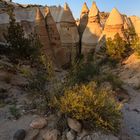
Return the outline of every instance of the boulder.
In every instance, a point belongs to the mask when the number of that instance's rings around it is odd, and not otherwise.
[[[13,140],[24,140],[24,139],[26,135],[26,131],[24,129],[20,129],[16,131],[13,137]]]
[[[80,133],[82,131],[82,127],[81,123],[74,119],[70,118],[67,119],[68,125],[69,127],[76,132]]]
[[[98,40],[102,32],[102,29],[100,24],[99,11],[97,7],[95,2],[93,2],[93,3],[88,16],[88,23],[84,31],[82,38],[82,54],[84,54],[86,56],[89,52],[93,52],[95,49],[98,42]]]
[[[56,129],[52,129],[54,130],[48,130],[43,136],[43,140],[58,140],[58,138],[60,134],[60,132]]]
[[[36,129],[40,129],[44,128],[47,124],[47,122],[45,118],[39,117],[41,118],[38,118],[32,121],[30,125],[30,127]]]

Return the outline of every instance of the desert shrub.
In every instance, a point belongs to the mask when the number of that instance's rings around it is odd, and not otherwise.
[[[69,86],[74,86],[72,85],[83,83],[88,82],[92,79],[99,74],[99,67],[95,62],[94,64],[94,60],[91,60],[87,62],[83,62],[85,61],[83,59],[79,59],[81,60],[75,62],[69,71],[67,76],[66,79],[67,79],[66,82]]]
[[[18,108],[17,109],[16,105],[14,105],[9,108],[9,109],[12,116],[16,119],[18,119],[21,115]]]
[[[39,52],[39,50],[42,46],[41,47],[41,43],[39,43],[39,40],[36,35],[30,34],[26,39],[25,34],[22,25],[19,24],[21,23],[16,23],[15,16],[14,18],[13,10],[10,10],[9,12],[9,16],[10,20],[7,34],[4,34],[5,39],[8,45],[8,55],[10,58],[10,60],[15,62],[19,59],[20,60],[29,60],[37,57]]]
[[[118,88],[121,89],[122,87],[123,82],[115,75],[114,75],[111,73],[104,73],[103,75],[105,76],[102,76],[102,81],[105,81],[110,82],[111,86],[112,84],[113,90],[115,90]]]
[[[27,78],[31,76],[32,75],[32,71],[28,68],[24,67],[20,67],[18,68],[23,77],[26,77]]]
[[[120,104],[116,102],[112,96],[112,91],[108,91],[108,90],[104,88],[97,88],[97,86],[95,82],[90,82],[89,84],[85,85],[81,85],[73,87],[72,89],[66,90],[64,96],[62,96],[58,102],[60,109],[61,112],[65,114],[69,117],[76,119],[82,122],[84,123],[82,124],[87,124],[89,128],[96,129],[102,129],[108,131],[117,132],[119,129],[120,120],[121,116],[121,111],[120,113],[121,106]]]
[[[106,45],[107,49],[106,50],[107,54],[110,58],[114,60],[118,60],[118,61],[122,59],[125,55],[126,49],[127,49],[127,45],[126,41],[123,40],[119,35],[120,34],[116,34],[114,37],[114,39],[108,38],[106,42]]]
[[[140,56],[140,38],[137,36],[135,36],[131,42],[131,46],[135,53],[139,56]]]
[[[52,96],[57,93],[53,93],[55,92],[59,92],[60,90],[59,91],[55,89],[56,87],[55,83],[56,84],[60,83],[58,82],[56,83],[55,79],[53,66],[52,62],[49,57],[44,54],[43,53],[40,57],[39,64],[34,72],[33,71],[31,72],[27,69],[22,69],[22,73],[27,79],[29,84],[27,85],[26,90],[28,91],[29,99],[31,96],[32,100],[32,104],[33,108],[37,109],[38,114],[39,113],[43,113],[43,114],[47,112],[50,108],[49,104],[52,97]]]

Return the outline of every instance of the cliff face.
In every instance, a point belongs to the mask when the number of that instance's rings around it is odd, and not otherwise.
[[[74,57],[79,51],[80,46],[81,47],[82,53],[86,55],[88,52],[92,51],[98,46],[99,42],[99,38],[102,38],[102,36],[105,36],[104,40],[109,37],[113,38],[117,32],[123,39],[126,39],[125,30],[128,30],[133,27],[138,35],[140,37],[140,18],[135,16],[127,17],[126,15],[122,15],[118,10],[114,8],[110,13],[100,12],[95,3],[94,2],[90,10],[89,10],[85,2],[83,6],[80,17],[80,19],[77,24],[69,7],[68,4],[65,4],[64,7],[58,6],[46,7],[34,5],[21,5],[9,2],[4,1],[0,1],[0,42],[5,42],[3,34],[7,32],[7,28],[9,24],[9,17],[7,13],[9,6],[14,7],[14,12],[17,23],[18,22],[23,26],[26,36],[32,32],[36,32],[40,37],[41,42],[46,48],[47,52],[51,55],[54,62],[60,67],[69,64]],[[38,10],[35,9],[38,7]]]
[[[35,32],[39,35],[41,43],[42,43],[48,55],[52,57],[52,59],[56,64],[59,67],[66,65],[66,64],[70,63],[71,60],[73,56],[71,55],[76,55],[79,45],[79,35],[75,20],[70,9],[66,3],[64,7],[65,8],[59,7],[52,7],[48,8],[44,7],[35,8],[38,6],[26,6],[26,8],[18,5],[11,5],[14,7],[14,11],[16,22],[18,22],[23,26],[25,33],[27,37],[29,33]],[[1,28],[0,37],[0,42],[5,42],[3,35],[3,33],[7,33],[7,28],[9,24],[9,17],[7,13],[7,8],[8,10],[9,3],[3,2],[1,3],[0,4],[0,30]]]

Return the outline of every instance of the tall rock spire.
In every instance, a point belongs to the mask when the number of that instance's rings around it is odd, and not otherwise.
[[[50,42],[50,45],[53,51],[53,55],[55,58],[55,63],[57,67],[61,67],[63,64],[61,60],[60,62],[60,51],[62,51],[61,46],[60,36],[55,22],[51,14],[49,7],[45,7],[45,19],[46,27],[48,34]],[[62,54],[61,57],[63,57]]]
[[[63,9],[63,11],[61,11],[60,16],[60,21],[73,22],[75,22],[75,20],[69,7],[67,3],[65,3]]]
[[[79,30],[80,38],[81,38],[84,31],[88,22],[88,16],[89,10],[86,3],[84,3],[82,8],[80,17],[80,21],[78,29]]]
[[[98,10],[97,6],[95,2],[93,2],[91,8],[89,12],[89,17],[93,17],[98,16],[99,12],[99,8]]]
[[[119,11],[115,8],[113,8],[105,24],[105,27],[103,33],[106,37],[107,38],[114,38],[114,36],[118,33],[120,36],[121,37],[125,40],[126,40],[126,38],[124,30],[124,20],[122,16]]]
[[[82,38],[82,52],[81,50],[82,54],[84,54],[86,57],[88,53],[93,52],[94,52],[95,49],[98,43],[98,40],[102,32],[102,29],[100,24],[99,11],[97,7],[95,2],[93,2],[92,6],[88,15],[88,23],[84,31]]]
[[[50,42],[48,34],[46,27],[45,20],[43,15],[38,7],[36,9],[35,24],[35,31],[38,36],[40,41],[43,46],[42,50],[48,55],[46,56],[49,56],[54,63],[54,58],[52,49],[50,45]]]
[[[64,6],[64,10],[66,10],[70,11],[70,9],[67,3],[65,3]]]
[[[89,9],[86,3],[86,1],[83,5],[81,12],[80,18],[82,18],[82,16],[87,15],[89,13]]]
[[[106,22],[106,25],[123,25],[124,21],[123,23],[123,17],[122,16],[116,8],[113,8]]]

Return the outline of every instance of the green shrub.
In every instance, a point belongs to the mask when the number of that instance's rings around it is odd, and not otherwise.
[[[104,75],[102,79],[102,81],[105,81],[110,82],[111,86],[112,84],[113,90],[115,90],[118,88],[121,89],[122,87],[123,82],[115,75],[114,75],[111,73],[104,73]]]
[[[131,44],[131,46],[135,53],[139,56],[140,56],[140,38],[137,36],[135,36],[132,41]]]
[[[107,47],[106,51],[108,56],[112,59],[116,60],[120,60],[125,56],[125,52],[127,48],[127,44],[126,41],[123,40],[119,35],[120,34],[116,34],[114,37],[114,39],[108,38],[106,42],[106,47]]]
[[[83,60],[84,59],[79,60],[78,62],[74,63],[70,70],[69,71],[69,72],[66,78],[67,79],[66,83],[70,86],[74,86],[76,84],[88,82],[92,79],[99,74],[99,68],[97,64],[93,62],[95,61],[91,60],[93,61],[89,61],[85,63]]]
[[[119,129],[121,115],[120,108],[121,110],[121,105],[115,101],[113,97],[112,96],[112,91],[108,91],[107,89],[97,88],[97,86],[95,82],[90,82],[89,84],[85,85],[76,86],[69,90],[66,90],[64,96],[62,96],[58,102],[60,109],[61,112],[65,114],[69,117],[76,119],[82,122],[84,123],[82,124],[87,124],[90,128],[95,129],[102,129],[108,131],[117,132]]]
[[[39,51],[41,47],[42,47],[40,42],[36,35],[30,34],[27,39],[25,36],[25,34],[22,25],[19,24],[21,23],[16,23],[15,16],[14,18],[13,10],[10,10],[9,12],[9,16],[10,20],[7,34],[4,34],[5,39],[8,44],[8,52],[9,52],[8,56],[9,56],[11,61],[16,62],[18,60],[26,60],[35,59],[38,55],[36,54],[40,53]]]

